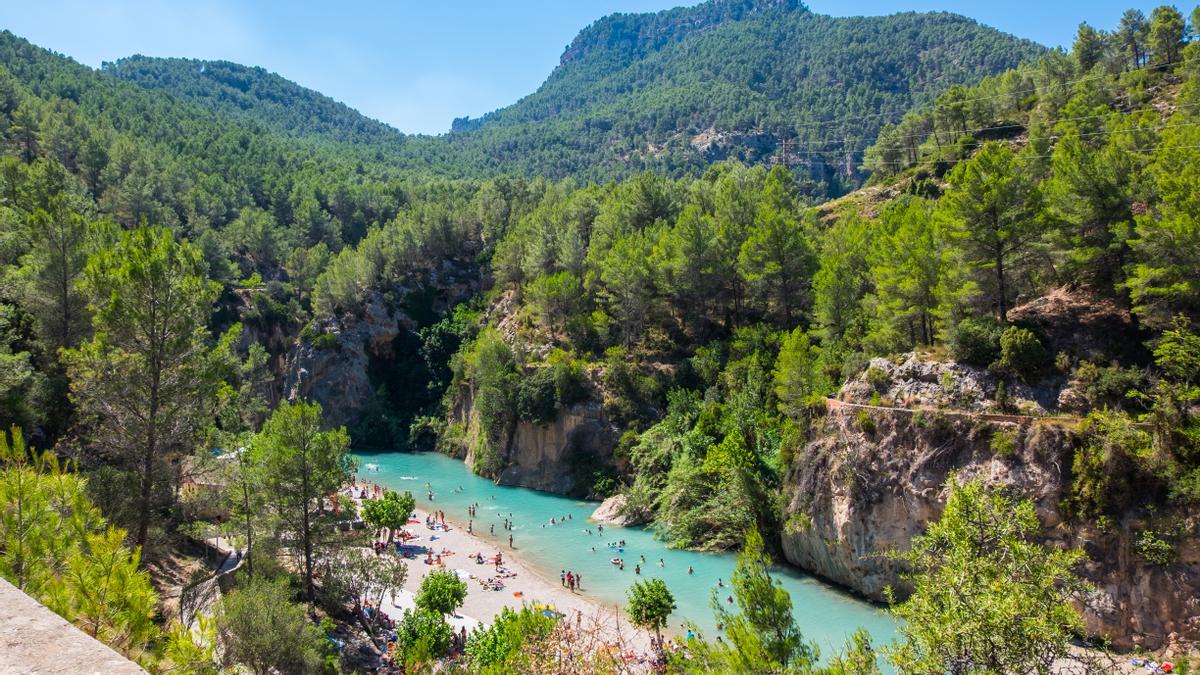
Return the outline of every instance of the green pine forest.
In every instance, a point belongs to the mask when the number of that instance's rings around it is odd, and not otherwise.
[[[786,523],[782,489],[845,381],[871,376],[870,359],[910,353],[980,367],[1015,388],[1059,378],[1083,393],[1065,510],[1092,522],[1126,513],[1197,512],[1200,480],[1200,11],[1128,11],[1105,28],[1081,24],[1071,50],[1050,50],[945,12],[841,19],[814,14],[795,0],[716,0],[656,14],[607,16],[581,31],[538,91],[480,119],[459,119],[445,136],[408,136],[269,72],[236,64],[134,56],[94,69],[0,32],[0,429],[0,575],[152,671],[330,672],[357,669],[325,639],[367,589],[397,588],[405,569],[357,560],[321,503],[354,472],[348,448],[431,450],[471,459],[475,473],[498,477],[516,424],[549,424],[566,408],[595,401],[617,432],[611,462],[579,455],[572,469],[578,497],[625,496],[625,508],[672,546],[741,552],[725,642],[698,640],[661,667],[672,672],[874,672],[875,654],[862,634],[821,665],[768,578]],[[1084,627],[1066,599],[1082,591],[1076,553],[1042,548],[1031,505],[973,482],[954,489],[943,520],[912,546],[913,597],[896,611],[911,627],[885,656],[901,672],[1031,672],[1059,657]],[[324,424],[320,405],[284,399],[289,352],[341,350],[341,335],[380,307],[408,321],[370,407],[343,429]],[[222,472],[217,500],[253,561],[248,577],[195,631],[170,620],[159,597],[166,564],[215,525],[180,487],[183,467]],[[1011,319],[1017,307],[1057,293],[1130,314],[1130,329],[1108,351],[1072,351],[1044,327]],[[457,664],[465,672],[543,672],[530,654],[554,654],[558,629],[530,613],[511,613],[469,640]],[[430,581],[430,605],[404,618],[398,657],[416,673],[450,648],[440,604],[455,609],[453,581]],[[979,601],[995,612],[967,627],[981,635],[1026,619],[997,654],[950,629],[965,610],[938,593],[970,559],[984,560]],[[1147,532],[1136,554],[1170,566],[1194,531]],[[631,620],[653,631],[661,591],[647,586],[630,593],[644,609]],[[281,606],[275,642],[254,639],[264,602]],[[211,448],[248,448],[236,466],[211,467]],[[562,669],[604,673],[609,665],[573,654]],[[411,504],[373,509],[367,521],[386,525]],[[986,513],[989,548],[964,535]],[[120,606],[94,593],[98,579],[117,584]],[[1029,594],[1020,607],[999,599],[1011,586]],[[34,521],[12,504],[36,504]]]

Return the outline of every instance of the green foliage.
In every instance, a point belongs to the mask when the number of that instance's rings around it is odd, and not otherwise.
[[[1035,373],[1045,365],[1046,359],[1046,352],[1037,336],[1030,330],[1010,325],[1000,336],[1000,355],[998,363],[1000,367],[1015,373],[1023,375],[1030,375]]]
[[[774,393],[778,400],[779,411],[794,419],[803,419],[806,410],[813,400],[821,397],[830,386],[817,367],[817,349],[811,345],[808,335],[800,329],[796,329],[784,338],[775,364],[774,379]]]
[[[373,528],[388,528],[389,532],[388,543],[390,544],[397,531],[405,526],[415,507],[415,499],[411,492],[400,493],[387,489],[382,499],[368,499],[363,502],[362,515],[365,522]]]
[[[415,598],[415,604],[421,610],[440,615],[453,613],[463,602],[467,594],[467,585],[453,571],[444,569],[434,569],[424,577]]]
[[[732,578],[733,595],[739,614],[727,610],[715,590],[712,602],[719,623],[724,626],[724,631],[736,657],[733,662],[742,668],[759,669],[765,667],[771,670],[803,669],[811,666],[818,657],[817,647],[804,639],[793,617],[791,597],[770,574],[770,559],[766,553],[761,535],[752,529],[748,534]]]
[[[478,629],[468,636],[465,653],[472,672],[487,673],[504,673],[517,671],[525,659],[522,649],[528,642],[542,639],[548,636],[556,624],[556,620],[528,606],[524,606],[516,611],[504,606],[489,627]]]
[[[955,227],[954,235],[963,247],[968,264],[978,272],[978,282],[984,298],[996,307],[997,317],[1001,322],[1007,321],[1007,311],[1014,293],[1013,277],[1023,270],[1018,264],[1040,232],[1038,221],[1041,205],[1035,174],[1030,171],[1026,160],[1003,144],[987,143],[967,161],[956,166],[949,176],[950,186],[940,203],[940,211]]]
[[[633,426],[641,421],[654,416],[657,400],[661,393],[659,384],[653,377],[643,374],[640,363],[631,359],[627,350],[619,347],[613,347],[606,351],[605,367],[602,379],[607,395],[605,399],[605,410],[614,421],[625,426]]]
[[[517,386],[516,397],[516,413],[520,419],[546,425],[553,421],[557,415],[560,405],[558,394],[559,384],[559,367],[549,366],[536,369],[531,373],[521,378]]]
[[[673,595],[661,579],[653,578],[633,583],[627,594],[626,615],[633,624],[652,631],[661,639],[661,631],[676,607]]]
[[[1015,455],[1016,449],[1016,435],[1012,432],[999,430],[994,432],[989,440],[989,447],[994,455],[1003,459],[1010,459]]]
[[[344,428],[323,432],[321,407],[314,403],[285,403],[274,411],[252,443],[250,453],[268,506],[279,518],[283,528],[296,538],[307,596],[310,601],[315,598],[313,575],[317,547],[330,541],[329,535],[333,527],[332,517],[323,506],[323,499],[349,482],[355,463],[348,453],[349,438]]]
[[[323,603],[332,612],[340,611],[347,605],[354,609],[355,616],[365,617],[364,606],[368,602],[375,607],[380,607],[385,597],[400,591],[407,576],[407,566],[398,556],[376,555],[360,547],[344,547],[321,559],[321,581],[320,596]],[[373,631],[373,622],[364,622]],[[380,614],[375,613],[369,618],[378,619]]]
[[[445,622],[441,614],[419,608],[415,610],[407,610],[395,628],[398,639],[398,649],[402,662],[416,670],[443,655],[449,650],[453,639],[453,628]]]
[[[864,410],[860,410],[855,413],[855,419],[858,426],[863,432],[869,436],[874,434],[876,430],[876,424],[874,419],[868,411]]]
[[[1118,365],[1102,366],[1089,362],[1083,362],[1075,369],[1074,376],[1091,407],[1096,408],[1107,407],[1121,409],[1138,408],[1137,394],[1144,391],[1147,385],[1146,371],[1133,367],[1124,368]]]
[[[273,671],[293,673],[324,673],[324,652],[327,646],[324,635],[310,623],[304,605],[293,602],[295,594],[286,581],[254,577],[246,584],[223,596],[216,608],[216,627],[228,663],[242,663],[257,675]]]
[[[763,149],[731,138],[729,148],[708,151],[759,160],[781,149],[779,138],[797,141],[803,153],[820,153],[829,169],[817,172],[811,191],[820,194],[840,189],[834,167],[848,151],[857,156],[888,118],[873,114],[880,110],[899,111],[916,102],[929,102],[951,83],[972,81],[1037,55],[1042,49],[948,14],[905,14],[847,20],[811,13],[801,2],[790,1],[772,5],[704,4],[651,14],[621,14],[600,19],[577,36],[563,55],[563,65],[538,90],[516,104],[475,119],[455,120],[452,138],[476,152],[500,158],[520,172],[557,176],[569,173],[588,179],[603,179],[649,168],[670,174],[702,171],[705,157],[688,143],[698,130],[745,132],[765,128],[774,142]],[[873,44],[875,48],[848,61],[836,57],[847,44]],[[835,94],[822,83],[844,79],[860,83],[852,92]],[[883,86],[878,73],[906,73]],[[959,58],[942,58],[953,50]]]
[[[166,645],[164,649],[164,657],[172,668],[194,675],[218,675],[220,671],[220,661],[217,651],[217,634],[215,617],[200,615],[196,619],[197,627],[195,631],[177,621],[171,625],[166,636]]]
[[[1179,561],[1179,554],[1174,539],[1173,533],[1153,530],[1144,530],[1138,533],[1134,542],[1134,547],[1139,556],[1154,565],[1162,567],[1168,567]]]
[[[168,454],[191,451],[215,403],[215,383],[207,361],[208,336],[205,326],[218,286],[206,278],[200,250],[186,242],[177,242],[169,229],[140,227],[125,233],[114,246],[97,251],[87,262],[82,281],[93,316],[94,338],[64,355],[72,382],[72,399],[84,415],[95,418],[94,442],[119,457],[124,467],[137,472],[139,497],[134,543],[146,546],[151,520],[165,504],[156,503],[156,485],[166,479]]]
[[[130,658],[137,658],[152,647],[160,632],[154,622],[157,598],[147,572],[139,569],[140,553],[125,546],[125,531],[107,526],[85,491],[86,479],[65,469],[50,453],[41,455],[26,447],[21,431],[13,427],[12,434],[0,433],[0,576],[80,628]]]
[[[315,350],[336,350],[341,346],[337,334],[331,333],[320,333],[312,337],[311,344]]]
[[[913,542],[912,550],[901,557],[911,566],[912,595],[892,610],[901,623],[902,642],[888,652],[890,660],[902,672],[1024,672],[1050,669],[1055,661],[1070,653],[1070,640],[1083,628],[1082,619],[1070,603],[1088,589],[1074,571],[1084,558],[1079,550],[1049,550],[1034,540],[1041,529],[1032,503],[990,491],[977,481],[960,485],[952,484],[943,517]]]
[[[1154,493],[1148,489],[1151,479],[1142,469],[1148,462],[1151,439],[1147,433],[1137,428],[1127,416],[1116,412],[1094,411],[1088,417],[1082,429],[1083,443],[1076,450],[1072,465],[1072,479],[1069,503],[1071,511],[1079,518],[1094,518],[1105,514],[1114,515]]]
[[[957,360],[977,366],[988,366],[999,357],[1001,352],[1001,339],[1004,329],[1003,324],[987,317],[965,318],[958,323],[952,334],[949,346],[952,353]]]
[[[473,470],[483,475],[494,475],[503,468],[503,460],[498,449],[500,443],[505,442],[516,420],[515,394],[519,379],[512,351],[495,330],[486,328],[454,358],[455,382],[475,385],[474,406],[478,418],[479,432],[474,441],[475,463]]]
[[[578,314],[581,308],[583,299],[583,290],[579,278],[570,272],[563,271],[552,275],[543,275],[531,282],[526,290],[528,304],[542,326],[553,335],[565,332],[567,320]]]

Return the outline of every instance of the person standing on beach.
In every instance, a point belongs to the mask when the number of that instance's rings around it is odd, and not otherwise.
[[[581,574],[576,573],[575,578],[575,586],[578,590],[582,588]]]
[[[510,534],[509,537],[509,544],[510,548],[514,548],[513,543],[513,535]]]
[[[565,587],[566,585],[567,574],[565,570],[560,570],[560,581],[561,585]]]

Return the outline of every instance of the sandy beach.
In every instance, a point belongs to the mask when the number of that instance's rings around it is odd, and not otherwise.
[[[520,541],[514,549],[489,543],[467,532],[466,528],[447,516],[445,529],[431,529],[426,526],[426,518],[436,514],[434,510],[417,507],[414,519],[405,529],[416,537],[408,540],[409,545],[427,547],[436,554],[441,553],[442,567],[458,572],[467,581],[468,593],[463,605],[454,617],[447,618],[457,631],[464,627],[469,632],[479,625],[488,625],[504,606],[517,610],[524,605],[547,607],[564,615],[564,620],[602,627],[606,640],[622,643],[640,651],[650,650],[650,635],[628,623],[619,606],[604,604],[588,596],[586,577],[580,590],[570,591],[557,579],[546,579],[520,560]],[[427,564],[425,554],[407,560],[408,572],[403,591],[385,600],[381,610],[398,620],[405,610],[413,606],[413,597],[425,576],[437,566]],[[486,589],[483,582],[499,576],[493,560],[498,553],[502,556],[501,567],[514,576],[502,579],[503,590]],[[483,556],[484,564],[477,564],[476,554]],[[359,479],[359,488],[371,484]]]

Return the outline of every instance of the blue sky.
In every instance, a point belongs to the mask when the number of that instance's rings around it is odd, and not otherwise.
[[[579,30],[595,19],[613,12],[655,11],[682,4],[679,0],[452,0],[416,2],[411,0],[336,2],[199,0],[173,2],[165,0],[16,0],[6,3],[0,27],[92,66],[132,54],[220,59],[261,66],[335,98],[407,132],[442,133],[456,116],[476,116],[511,103],[534,90],[555,66],[562,51]],[[965,14],[997,28],[1053,46],[1069,44],[1081,19],[1103,28],[1113,27],[1124,9],[1137,6],[1148,14],[1155,4],[1128,0],[1091,0],[1085,3],[1032,0],[941,2],[934,0],[861,0],[852,3],[829,0],[809,0],[812,11],[833,15],[886,14],[902,11],[947,10]]]

